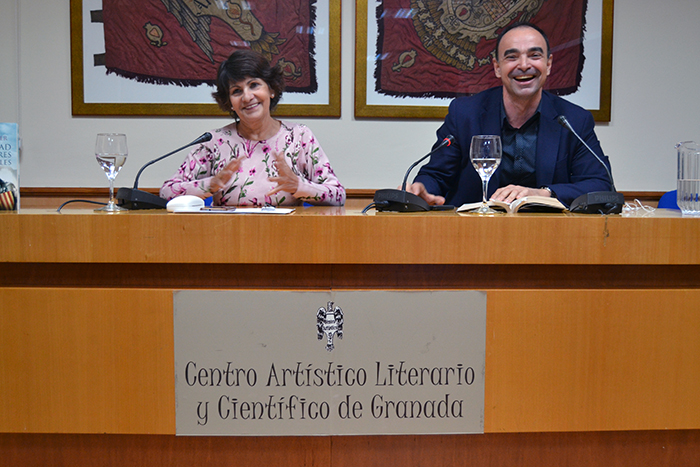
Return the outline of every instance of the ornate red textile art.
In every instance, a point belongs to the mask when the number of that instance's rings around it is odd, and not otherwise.
[[[280,63],[284,72],[288,92],[315,93],[317,86],[314,52],[315,0],[103,0],[103,12],[105,51],[104,59],[107,72],[144,82],[190,86],[214,82],[218,66],[236,49],[250,48],[264,54],[273,65]]]
[[[516,21],[531,21],[547,33],[553,55],[552,71],[546,82],[546,89],[561,95],[571,94],[579,88],[584,61],[583,41],[587,0],[383,0],[376,9],[378,29],[376,49],[375,88],[378,93],[401,97],[452,97],[477,93],[500,84],[500,80],[494,76],[492,61],[497,35],[503,28]]]

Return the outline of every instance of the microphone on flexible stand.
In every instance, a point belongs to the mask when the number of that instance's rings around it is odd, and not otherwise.
[[[625,203],[623,194],[616,191],[612,175],[607,165],[602,160],[586,143],[573,128],[564,115],[557,116],[557,122],[570,131],[596,159],[605,169],[611,183],[612,191],[604,191],[592,192],[581,195],[574,200],[569,208],[570,212],[594,214],[620,214]]]
[[[138,182],[141,174],[145,168],[184,149],[197,144],[209,141],[212,139],[211,133],[207,132],[202,135],[190,143],[162,156],[148,162],[140,169],[136,176],[133,188],[119,188],[116,196],[119,206],[131,210],[154,209],[165,209],[168,201],[160,197],[138,189]]]
[[[408,212],[427,211],[431,210],[431,206],[422,198],[412,193],[406,191],[407,179],[411,170],[421,162],[443,147],[448,146],[454,141],[454,137],[448,134],[439,145],[409,167],[404,176],[401,189],[384,189],[376,191],[373,199],[373,203],[377,211]]]

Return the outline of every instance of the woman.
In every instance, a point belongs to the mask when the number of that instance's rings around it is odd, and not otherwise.
[[[280,100],[285,85],[280,67],[271,67],[265,58],[251,50],[238,50],[219,66],[216,91],[212,95],[220,107],[231,114],[235,121],[225,127],[212,131],[212,140],[199,146],[190,153],[175,175],[164,183],[159,195],[167,200],[187,193],[205,198],[214,195],[214,205],[297,205],[303,202],[321,205],[344,205],[345,190],[336,177],[324,152],[308,127],[274,119],[270,113]]]

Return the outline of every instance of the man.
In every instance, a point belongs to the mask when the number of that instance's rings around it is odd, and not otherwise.
[[[450,204],[459,206],[464,203],[481,201],[482,195],[481,180],[469,159],[471,136],[481,134],[501,135],[503,149],[503,157],[500,165],[490,180],[489,189],[490,198],[507,202],[531,195],[554,196],[567,206],[579,195],[589,192],[611,190],[611,185],[606,170],[573,134],[559,124],[557,118],[563,114],[576,131],[601,159],[607,162],[594,131],[594,122],[591,113],[542,89],[551,70],[552,60],[547,37],[541,29],[528,23],[515,23],[504,30],[497,41],[496,54],[493,64],[496,76],[502,80],[502,86],[490,89],[470,97],[457,98],[450,104],[447,117],[437,132],[438,144],[448,135],[454,135],[455,141],[432,156],[430,162],[422,167],[408,191],[420,196],[430,204]]]

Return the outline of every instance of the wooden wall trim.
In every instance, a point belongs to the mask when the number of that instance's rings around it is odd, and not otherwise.
[[[57,198],[72,197],[76,198],[81,197],[103,197],[108,195],[108,188],[98,187],[20,187],[20,196],[23,198]],[[376,189],[347,189],[347,198],[372,198]],[[155,194],[159,194],[159,188],[140,188],[140,190]]]
[[[20,191],[21,195],[21,209],[29,208],[54,209],[67,201],[74,200],[81,200],[106,202],[108,198],[108,188],[52,187],[22,187]],[[370,204],[374,198],[375,189],[347,189],[346,208],[361,209]],[[655,207],[664,192],[623,192],[627,201],[631,202],[637,199],[645,204]],[[159,188],[140,188],[144,191],[158,195]]]
[[[58,198],[105,197],[108,193],[108,188],[65,187],[21,187],[20,192],[21,198]],[[638,199],[641,201],[658,201],[665,192],[655,191],[623,191],[626,200],[631,200]],[[347,189],[347,199],[371,199],[374,195],[376,189]],[[160,188],[139,188],[153,194],[158,194]]]
[[[58,208],[62,203],[72,200],[83,200],[105,202],[107,201],[109,192],[108,188],[58,187],[23,187],[19,189],[21,198],[20,205],[21,209],[30,208]],[[346,207],[351,207],[361,209],[372,201],[375,189],[348,189],[347,194]],[[139,188],[154,195],[159,195],[159,188]]]

